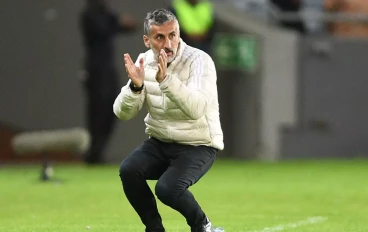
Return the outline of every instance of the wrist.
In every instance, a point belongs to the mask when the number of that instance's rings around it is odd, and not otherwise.
[[[167,75],[164,75],[163,77],[157,80],[159,83],[160,83],[165,80],[165,79]]]
[[[139,93],[143,90],[144,86],[144,84],[143,82],[140,86],[136,86],[132,81],[129,86],[129,88],[130,88],[132,92]]]
[[[171,76],[170,75],[166,75],[164,79],[159,83],[159,86],[167,86],[168,84],[166,83],[170,82]]]

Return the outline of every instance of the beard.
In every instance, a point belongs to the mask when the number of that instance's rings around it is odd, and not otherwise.
[[[172,49],[164,48],[164,49],[166,53],[170,52],[173,54],[169,57],[167,57],[167,63],[169,64],[175,59],[176,55],[177,49]],[[156,62],[158,62],[158,58],[160,54],[160,51],[156,50],[151,44],[150,47],[154,54],[154,59],[155,57]]]

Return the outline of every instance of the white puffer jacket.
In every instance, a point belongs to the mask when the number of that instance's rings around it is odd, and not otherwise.
[[[148,111],[148,113],[144,120],[146,125],[146,134],[150,136],[165,142],[172,142],[197,146],[202,145],[210,146],[221,150],[224,148],[223,135],[219,117],[219,109],[217,89],[217,76],[214,63],[210,56],[201,50],[191,47],[181,40],[179,46],[175,60],[168,66],[166,78],[159,84],[155,78],[158,68],[152,50],[140,54],[136,62],[136,66],[142,56],[144,59],[145,77],[144,84],[144,90],[139,94],[133,93],[129,87],[130,81],[121,89],[121,93],[117,97],[113,106],[113,110],[116,116],[122,120],[128,120],[135,117],[145,101]]]

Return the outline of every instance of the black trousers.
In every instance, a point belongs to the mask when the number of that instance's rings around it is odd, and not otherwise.
[[[91,136],[91,144],[89,149],[85,156],[85,162],[91,164],[104,163],[104,151],[111,136],[116,123],[117,119],[113,112],[113,104],[119,92],[117,77],[115,70],[111,68],[95,68],[89,71],[89,74],[85,84],[86,98],[86,103],[87,107],[86,109],[87,127]]]
[[[165,231],[163,226],[161,217],[158,211],[155,198],[146,180],[158,180],[155,187],[155,193],[158,199],[163,203],[181,213],[186,219],[193,232],[204,224],[206,217],[200,206],[188,188],[195,183],[210,169],[216,158],[217,149],[211,147],[182,145],[174,143],[164,143],[154,138],[150,138],[130,154],[122,163],[120,169],[120,176],[125,194],[130,203],[138,214],[146,228],[146,232],[161,232]]]

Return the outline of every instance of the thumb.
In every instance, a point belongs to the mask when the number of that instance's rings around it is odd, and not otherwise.
[[[140,68],[143,68],[144,60],[143,58],[140,58],[139,62]]]

